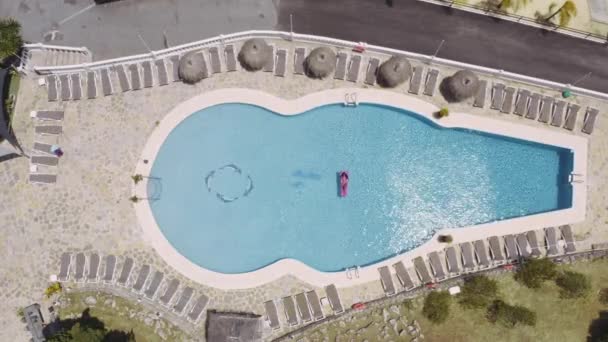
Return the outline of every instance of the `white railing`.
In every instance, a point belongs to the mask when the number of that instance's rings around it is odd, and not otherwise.
[[[76,72],[101,68],[124,63],[131,63],[162,58],[214,45],[230,43],[255,37],[260,38],[280,39],[297,41],[307,43],[329,45],[351,49],[361,45],[361,42],[355,42],[319,36],[280,31],[262,30],[252,30],[219,36],[148,53],[76,65],[58,66],[34,66],[33,69],[40,74],[48,74]],[[552,89],[569,90],[574,94],[583,95],[604,99],[608,99],[608,94],[569,85],[496,69],[479,66],[421,54],[373,45],[365,44],[366,50],[372,52],[390,55],[399,55],[428,64],[442,65],[459,69],[467,69],[496,78],[512,80]]]
[[[33,43],[31,44],[25,44],[24,43],[23,48],[30,50],[56,50],[72,52],[79,52],[88,54],[92,54],[88,48],[84,47],[75,47],[55,45],[51,45],[39,43]]]

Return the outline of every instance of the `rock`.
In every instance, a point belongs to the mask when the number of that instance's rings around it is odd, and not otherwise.
[[[146,318],[145,317],[144,323],[149,326],[152,326],[154,322],[154,320],[149,318],[150,317]]]
[[[156,334],[163,340],[167,340],[166,332],[164,330],[160,329],[156,331]]]
[[[401,329],[399,332],[399,336],[407,336],[407,331],[405,329]]]
[[[389,309],[392,312],[398,315],[400,314],[400,310],[398,306],[396,305],[391,305]]]
[[[382,312],[383,318],[385,323],[386,322],[388,321],[390,317],[389,312],[385,309],[383,309]]]
[[[85,298],[85,304],[90,305],[94,305],[98,302],[97,301],[94,297],[90,296],[89,296]]]

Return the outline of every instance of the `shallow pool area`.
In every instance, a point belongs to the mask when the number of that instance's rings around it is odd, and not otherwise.
[[[222,273],[241,273],[255,270],[285,258],[297,259],[320,271],[338,271],[350,266],[371,264],[416,247],[429,239],[438,229],[468,226],[567,208],[571,206],[572,188],[568,181],[572,166],[572,153],[566,149],[487,134],[471,130],[442,128],[415,114],[396,108],[371,104],[348,107],[339,104],[323,106],[298,115],[286,117],[252,105],[229,103],[206,108],[189,116],[171,132],[161,147],[153,164],[148,185],[150,204],[156,222],[167,239],[178,252],[203,268]],[[337,174],[342,169],[350,173],[349,194],[344,198],[338,197]]]

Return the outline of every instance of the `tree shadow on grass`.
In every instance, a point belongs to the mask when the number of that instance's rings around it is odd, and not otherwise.
[[[44,330],[44,335],[48,338],[57,335],[66,334],[77,324],[79,324],[82,330],[101,331],[103,332],[103,342],[135,342],[135,336],[132,330],[128,332],[117,330],[107,330],[104,323],[96,317],[91,316],[89,307],[84,310],[79,318],[59,320],[57,320],[46,326]]]
[[[588,333],[587,342],[601,342],[608,341],[608,311],[600,311],[598,318],[593,320],[589,326]]]

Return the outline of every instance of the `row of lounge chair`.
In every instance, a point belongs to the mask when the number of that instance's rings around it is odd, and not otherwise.
[[[396,275],[404,290],[407,291],[417,287],[417,284],[431,284],[460,274],[493,267],[520,262],[522,259],[535,258],[545,255],[551,257],[572,253],[576,251],[575,241],[570,225],[563,225],[558,228],[552,227],[544,229],[544,240],[541,246],[536,230],[516,235],[508,235],[501,237],[493,236],[488,239],[462,243],[457,246],[449,246],[443,251],[432,252],[428,254],[428,262],[422,257],[418,257],[412,260],[414,271],[417,277],[413,278],[402,261],[397,262],[393,266]],[[385,295],[391,296],[397,293],[391,272],[388,266],[378,268]],[[563,238],[563,252],[560,242]]]
[[[61,123],[64,117],[64,112],[59,110],[44,110],[42,111],[32,111],[29,116],[38,123],[35,127],[35,139],[33,144],[32,153],[30,160],[31,165],[29,179],[30,183],[39,184],[49,184],[56,183],[57,179],[57,175],[56,168],[59,163],[59,159],[56,155],[52,153],[52,145],[40,141],[40,137],[44,136],[55,137],[62,133],[62,127]],[[38,172],[38,166],[54,169],[56,172],[46,172],[42,173]],[[43,125],[39,123],[48,123],[52,123]]]
[[[49,101],[63,100],[61,101],[78,100],[84,97],[93,99],[101,95],[108,96],[120,92],[134,91],[155,86],[165,86],[171,81],[175,82],[180,81],[178,69],[179,63],[179,55],[174,55],[166,58],[127,64],[120,64],[80,73],[75,73],[68,75],[50,75],[46,77],[47,92]],[[237,70],[237,62],[233,45],[227,45],[221,53],[219,47],[212,47],[200,51],[206,61],[203,69],[205,77],[222,72],[223,67],[228,72]],[[97,86],[101,85],[100,91]]]
[[[321,301],[315,290],[304,292],[299,293],[294,296],[287,296],[282,298],[280,302],[282,303],[285,314],[286,321],[289,326],[296,326],[301,323],[307,323],[324,319],[325,317],[321,303]],[[279,329],[281,326],[277,307],[279,300],[270,300],[264,303],[266,314],[266,319],[269,326],[273,329]],[[345,311],[341,301],[338,291],[335,285],[332,284],[325,287],[327,298],[331,307],[336,315]]]
[[[124,258],[120,271],[118,273],[117,257],[113,255],[108,255],[103,258],[104,263],[102,268],[100,255],[92,252],[87,256],[81,252],[73,256],[69,253],[63,253],[60,258],[60,270],[56,280],[61,282],[72,281],[79,283],[99,283],[124,287],[129,289],[137,295],[141,295],[152,302],[156,301],[176,315],[180,316],[186,313],[186,318],[193,323],[197,323],[209,302],[209,298],[203,294],[196,296],[193,288],[188,286],[182,286],[181,290],[177,296],[181,281],[175,278],[170,280],[165,278],[164,273],[159,270],[152,271],[150,265],[145,264],[140,266],[137,272],[133,272],[135,267],[134,260],[129,257]]]
[[[538,93],[532,93],[526,89],[516,89],[513,87],[507,87],[501,83],[494,83],[491,92],[491,99],[490,108],[506,114],[510,113],[543,123],[573,131],[575,128],[580,107],[579,105],[571,103],[548,96],[543,96]],[[589,135],[593,132],[599,111],[592,107],[588,107],[584,116],[581,131]],[[487,81],[481,81],[479,90],[475,97],[473,106],[483,108],[485,105],[485,101],[487,89]]]

